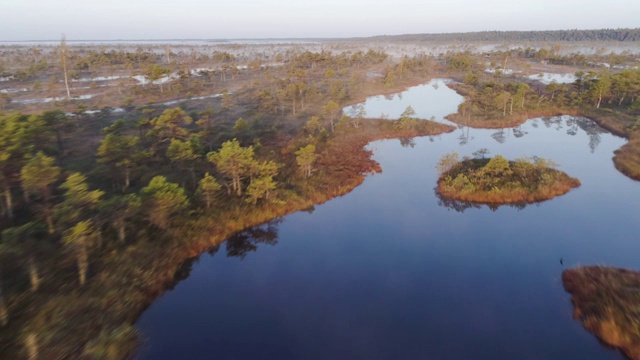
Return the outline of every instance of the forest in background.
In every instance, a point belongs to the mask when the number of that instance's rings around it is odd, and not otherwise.
[[[576,29],[568,30],[528,31],[489,31],[457,33],[392,35],[376,36],[366,39],[408,42],[410,41],[417,42],[435,41],[433,42],[579,42],[602,41],[629,42],[635,42],[640,41],[640,28],[635,28],[631,29],[625,28],[623,29],[612,29],[580,30]]]

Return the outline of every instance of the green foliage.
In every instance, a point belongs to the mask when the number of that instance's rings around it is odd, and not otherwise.
[[[391,71],[389,71],[385,77],[384,81],[384,85],[386,89],[390,88],[394,86],[396,82],[396,76],[393,70]]]
[[[310,177],[312,172],[312,164],[314,163],[318,156],[316,153],[316,149],[315,145],[311,144],[301,148],[295,152],[296,157],[296,161],[298,165],[303,171],[306,177]]]
[[[150,123],[153,127],[149,134],[149,135],[157,137],[159,141],[166,141],[173,138],[186,138],[189,133],[184,127],[185,126],[191,124],[193,120],[185,111],[179,108],[165,110],[160,116],[151,120]]]
[[[323,107],[322,114],[323,112],[323,117],[328,121],[332,132],[335,130],[336,121],[338,118],[340,112],[340,108],[337,102],[331,100]]]
[[[59,167],[55,165],[55,159],[51,157],[45,156],[42,152],[38,152],[27,162],[20,172],[20,176],[23,190],[26,196],[30,196],[38,194],[46,200],[48,200],[51,194],[50,186],[57,181],[61,171]]]
[[[102,190],[96,190],[90,191],[85,176],[79,173],[72,173],[60,187],[65,190],[64,199],[61,203],[56,206],[55,215],[60,221],[66,224],[70,224],[89,217],[94,209],[98,206],[104,193]]]
[[[38,222],[32,221],[22,225],[9,228],[2,231],[0,239],[0,258],[2,261],[13,262],[17,260],[25,269],[29,276],[32,291],[37,291],[42,280],[36,261],[36,255],[46,248],[43,241],[38,241],[46,238],[46,233],[44,227]]]
[[[192,161],[198,158],[198,155],[194,151],[193,146],[191,142],[187,142],[176,139],[171,139],[170,144],[167,150],[167,155],[169,159],[173,162],[185,162]]]
[[[509,161],[501,155],[496,155],[495,157],[491,158],[487,164],[480,170],[479,176],[493,177],[498,178],[510,177],[513,173],[510,166]]]
[[[120,242],[126,241],[127,227],[139,213],[142,206],[141,199],[135,194],[128,194],[126,195],[120,195],[111,197],[99,205],[99,216],[102,221],[106,221],[117,234]]]
[[[322,128],[319,117],[315,116],[312,116],[310,120],[306,123],[305,128],[305,129],[309,135],[314,136],[318,135]]]
[[[141,150],[139,146],[140,138],[136,136],[126,135],[120,135],[113,133],[109,133],[100,143],[97,154],[98,162],[109,165],[113,170],[117,169],[123,172],[124,178],[124,190],[130,186],[131,169],[149,155]]]
[[[210,208],[213,202],[215,195],[221,188],[221,184],[212,176],[207,172],[204,177],[200,180],[199,185],[199,189],[200,193],[204,196],[207,209]]]
[[[0,165],[9,165],[5,162],[10,161],[21,160],[25,154],[29,153],[36,145],[35,141],[39,132],[43,131],[45,124],[39,116],[33,116],[23,115],[19,113],[11,113],[4,115],[0,115]]]
[[[184,190],[179,185],[167,181],[166,177],[160,176],[156,176],[150,182],[148,186],[144,187],[141,191],[141,197],[147,209],[150,222],[162,229],[168,228],[171,222],[172,218],[189,206],[189,202]]]
[[[239,118],[236,122],[234,126],[234,130],[236,134],[241,134],[247,131],[248,127],[248,123],[242,118]]]
[[[270,192],[274,190],[277,184],[271,176],[261,176],[252,180],[247,188],[247,195],[246,202],[256,205],[259,200],[264,198],[268,200],[270,196]]]
[[[222,147],[216,152],[211,152],[207,154],[208,160],[216,165],[218,169],[230,182],[230,188],[240,197],[243,191],[242,180],[248,177],[251,173],[253,168],[255,168],[255,163],[253,147],[251,146],[245,148],[241,146],[237,139],[233,139],[222,144]]]
[[[478,75],[474,72],[470,72],[472,71],[466,73],[464,78],[463,81],[466,84],[472,85],[474,86],[478,84],[479,80],[479,79]]]
[[[63,244],[75,252],[77,261],[78,268],[79,282],[81,286],[85,284],[88,270],[88,250],[97,244],[100,238],[99,232],[95,228],[91,220],[87,220],[76,223],[76,225],[65,231],[62,238]]]
[[[476,62],[473,56],[467,52],[462,53],[455,53],[447,55],[447,64],[448,68],[458,71],[462,71],[467,72],[471,70],[475,67]]]
[[[538,158],[523,158],[510,162],[499,154],[490,159],[479,158],[457,162],[446,171],[442,173],[437,186],[441,194],[462,200],[484,202],[497,202],[540,201],[566,192],[580,184],[578,180],[570,178],[565,174],[554,169],[555,163],[549,160]],[[447,162],[453,157],[447,157]]]

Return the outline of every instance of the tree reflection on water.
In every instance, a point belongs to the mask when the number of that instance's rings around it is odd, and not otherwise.
[[[259,244],[267,244],[273,246],[277,244],[278,234],[277,227],[284,219],[275,219],[262,225],[248,228],[233,235],[225,241],[226,251],[228,257],[238,257],[242,259],[250,252],[256,251]],[[172,290],[179,283],[189,277],[194,265],[200,260],[200,255],[186,260],[182,262],[176,271],[173,281],[167,286],[167,290]],[[220,244],[210,247],[207,253],[213,257],[220,249],[221,245]]]
[[[262,225],[248,228],[229,237],[226,241],[226,249],[228,257],[238,257],[242,259],[250,252],[253,252],[257,250],[259,244],[267,244],[273,246],[277,244],[278,234],[277,226],[284,220],[280,219],[276,219]]]
[[[454,210],[461,213],[469,209],[480,209],[485,206],[494,211],[503,206],[512,207],[518,210],[522,210],[528,206],[533,205],[539,206],[540,202],[531,203],[521,202],[504,204],[490,203],[477,203],[465,201],[458,200],[441,195],[435,186],[434,193],[438,200],[438,205],[446,208],[449,210]]]

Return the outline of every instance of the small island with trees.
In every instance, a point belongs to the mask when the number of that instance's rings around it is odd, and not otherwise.
[[[528,158],[521,158],[510,161],[500,155],[490,158],[484,158],[489,153],[485,148],[474,152],[475,158],[465,158],[460,161],[457,152],[446,153],[440,160],[436,168],[440,174],[437,190],[441,196],[457,200],[477,203],[496,204],[530,203],[544,201],[566,193],[573,188],[580,186],[580,181],[556,169],[557,165],[552,161],[538,157]]]

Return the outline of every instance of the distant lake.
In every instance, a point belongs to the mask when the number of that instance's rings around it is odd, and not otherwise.
[[[560,84],[566,84],[576,82],[577,78],[574,74],[568,73],[541,73],[537,74],[528,76],[529,79],[533,80],[537,80],[547,85],[553,82]]]
[[[455,124],[443,118],[446,116],[457,111],[457,107],[464,101],[464,98],[445,85],[451,80],[443,79],[434,79],[428,83],[412,87],[403,92],[393,94],[372,96],[366,99],[365,102],[345,107],[343,110],[345,114],[352,116],[357,115],[359,105],[364,109],[367,118],[380,118],[399,119],[402,114],[410,105],[416,113],[413,117],[424,119],[431,119],[437,122],[453,125]]]
[[[369,146],[384,172],[370,176],[351,193],[315,207],[313,211],[299,212],[231,237],[212,254],[204,254],[190,266],[190,275],[152,304],[136,323],[147,339],[140,352],[139,359],[492,359],[624,359],[618,352],[603,346],[572,317],[572,305],[560,282],[563,269],[580,265],[599,264],[640,269],[640,221],[640,185],[616,171],[610,158],[626,140],[608,133],[588,119],[564,116],[532,119],[517,128],[485,130],[464,128],[439,136],[372,142]],[[440,156],[452,150],[467,156],[482,147],[511,159],[534,155],[552,159],[560,165],[559,169],[581,180],[582,186],[550,201],[519,208],[504,206],[494,209],[440,200],[434,192],[438,175],[434,169]],[[455,93],[433,105],[451,104],[438,114],[455,112],[460,99]],[[383,109],[391,118],[405,103]],[[421,104],[431,99],[420,99],[410,104],[419,113]],[[434,93],[452,93],[443,83]],[[403,102],[414,95],[403,93]],[[368,116],[378,116],[368,107]]]

